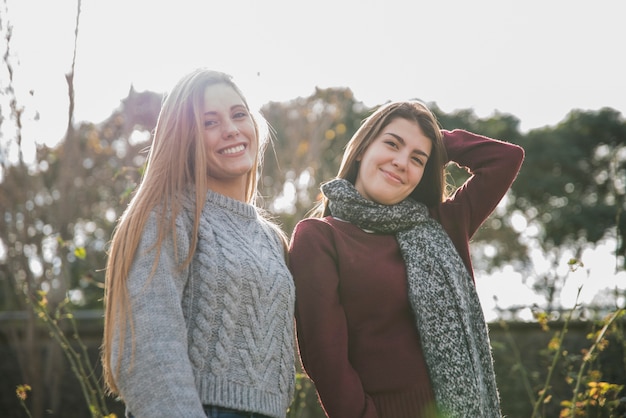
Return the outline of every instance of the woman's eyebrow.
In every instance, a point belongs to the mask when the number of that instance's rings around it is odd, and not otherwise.
[[[406,143],[404,139],[400,136],[396,134],[391,132],[387,132],[387,133],[395,138],[404,146],[406,146]],[[420,155],[422,155],[428,158],[429,156],[428,154],[420,149],[415,149],[411,152]]]
[[[230,110],[231,112],[237,109],[242,109],[247,110],[247,108],[242,104],[237,104],[232,106],[231,106]],[[216,115],[219,113],[216,111],[208,111],[203,114],[205,115]]]

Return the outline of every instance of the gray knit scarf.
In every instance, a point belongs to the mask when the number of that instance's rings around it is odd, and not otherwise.
[[[474,284],[459,254],[442,226],[430,216],[426,206],[409,198],[395,205],[382,205],[363,198],[347,180],[335,179],[321,186],[323,193],[329,200],[329,210],[334,217],[347,221],[363,229],[385,234],[395,234],[406,266],[410,304],[413,310],[438,408],[443,416],[456,418],[477,417],[485,418],[502,417],[500,407],[487,328]]]

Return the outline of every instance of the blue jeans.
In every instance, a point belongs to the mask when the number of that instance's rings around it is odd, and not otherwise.
[[[223,407],[217,406],[205,405],[204,410],[208,418],[269,418],[268,416],[256,413],[241,411]]]
[[[232,409],[218,406],[204,405],[204,410],[208,418],[271,418],[261,414],[242,411]],[[127,418],[134,418],[131,412],[127,412]]]

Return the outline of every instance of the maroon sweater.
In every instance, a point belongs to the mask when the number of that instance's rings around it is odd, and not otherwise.
[[[368,233],[349,223],[328,217],[304,219],[295,227],[290,248],[290,266],[296,285],[296,318],[300,355],[305,369],[315,385],[327,415],[332,418],[411,418],[431,416],[424,411],[433,405],[433,393],[418,334],[408,299],[406,269],[395,236]],[[431,215],[442,224],[454,243],[468,270],[473,278],[469,247],[469,239],[492,212],[510,187],[520,168],[525,152],[518,146],[460,130],[444,131],[444,143],[450,160],[468,169],[472,176],[447,200],[431,210]]]

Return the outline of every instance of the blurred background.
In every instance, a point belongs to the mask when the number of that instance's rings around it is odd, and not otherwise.
[[[165,2],[4,0],[0,5],[0,273],[0,411],[16,417],[27,416],[14,390],[20,383],[32,386],[23,404],[36,416],[96,416],[85,400],[70,354],[77,343],[85,343],[85,357],[99,381],[97,355],[102,329],[102,291],[107,242],[140,177],[163,95],[181,75],[201,65],[230,73],[270,124],[274,140],[267,150],[260,187],[265,207],[277,217],[287,234],[317,200],[320,182],[335,176],[346,142],[373,108],[389,100],[417,98],[429,104],[445,129],[461,128],[524,146],[527,158],[512,189],[473,240],[476,284],[491,331],[504,409],[508,417],[559,416],[564,401],[581,393],[602,383],[610,385],[597,416],[617,416],[626,374],[620,316],[624,307],[626,287],[626,57],[623,52],[626,28],[622,23],[626,5],[618,1],[446,1],[430,2],[316,1]],[[312,417],[320,414],[310,383],[304,379],[290,416]],[[451,166],[450,179],[459,186],[468,174]],[[108,398],[103,409],[120,413],[120,403]],[[551,389],[548,400],[539,394],[549,380]]]

